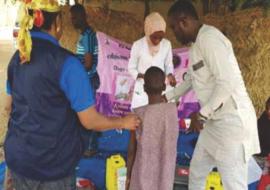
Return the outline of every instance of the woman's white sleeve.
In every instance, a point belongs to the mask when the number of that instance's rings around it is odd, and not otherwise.
[[[138,44],[134,43],[131,49],[130,57],[128,65],[128,70],[131,75],[134,79],[135,81],[139,73],[138,70],[139,55],[139,51],[140,49],[138,48]]]
[[[169,46],[168,51],[166,55],[165,64],[165,73],[166,75],[171,74],[173,74],[173,69],[175,68],[173,68],[172,49],[171,43],[169,41]]]

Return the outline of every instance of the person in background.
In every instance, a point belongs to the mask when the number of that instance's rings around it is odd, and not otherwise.
[[[92,27],[88,24],[87,20],[87,16],[85,8],[80,4],[76,4],[70,8],[71,20],[74,28],[80,31],[80,35],[77,44],[76,55],[84,66],[88,74],[90,83],[93,89],[94,97],[96,96],[96,92],[100,85],[100,81],[99,76],[97,71],[98,57],[98,44],[96,34]],[[102,133],[95,131],[89,131],[82,129],[82,136],[84,140],[85,148],[84,156],[90,156],[94,155],[97,151],[97,146],[98,137]]]
[[[133,110],[142,120],[142,125],[136,132],[132,130],[128,150],[127,173],[127,190],[173,190],[174,176],[176,163],[177,145],[178,131],[179,133],[177,111],[176,103],[163,103],[162,94],[166,87],[165,82],[165,74],[159,67],[151,67],[144,73],[144,89],[148,96],[149,104]]]
[[[145,36],[133,43],[131,51],[130,58],[128,65],[129,74],[130,73],[134,80],[136,80],[132,99],[131,108],[135,108],[146,105],[148,104],[148,100],[147,95],[144,91],[143,86],[144,79],[144,74],[149,67],[155,66],[160,68],[166,74],[168,81],[171,86],[175,86],[176,82],[175,78],[173,74],[173,70],[172,49],[170,41],[164,38],[166,29],[166,23],[162,16],[158,12],[153,12],[146,17],[144,26]]]
[[[16,190],[76,190],[76,184],[75,169],[82,154],[82,145],[79,128],[82,126],[89,130],[129,129],[134,130],[140,125],[140,120],[137,116],[133,114],[121,118],[104,116],[96,111],[94,95],[86,71],[78,59],[71,53],[60,46],[58,42],[62,35],[62,24],[61,9],[56,1],[49,1],[31,0],[33,1],[22,2],[25,7],[25,12],[21,16],[20,30],[18,37],[18,49],[12,57],[8,66],[8,71],[7,88],[10,93],[12,104],[6,137],[4,144],[5,159],[8,167],[11,172],[12,182]]]
[[[262,169],[264,167],[266,158],[270,153],[270,97],[269,97],[266,102],[265,105],[265,109],[264,111],[258,120],[258,130],[260,145],[261,149],[261,153],[256,155],[255,158],[258,163]]]
[[[189,53],[190,62],[188,66],[188,70],[186,80],[172,90],[166,93],[166,99],[171,100],[176,99],[193,89],[199,101],[201,107],[200,111],[191,114],[191,122],[190,129],[200,133],[190,165],[189,184],[189,190],[204,190],[207,176],[213,167],[217,167],[222,179],[222,183],[225,190],[248,190],[248,164],[250,157],[260,151],[255,110],[246,89],[243,78],[236,59],[231,42],[217,28],[202,23],[199,18],[195,8],[190,0],[177,0],[168,11],[168,22],[176,37],[179,42],[184,45],[191,45]]]

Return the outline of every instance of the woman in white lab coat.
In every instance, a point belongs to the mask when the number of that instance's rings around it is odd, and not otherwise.
[[[144,82],[143,78],[145,73],[147,69],[153,66],[158,67],[164,71],[167,77],[168,81],[171,86],[175,86],[176,81],[173,75],[172,49],[170,41],[164,38],[166,29],[166,23],[163,17],[157,12],[153,12],[146,17],[145,22],[144,31],[145,29],[145,36],[133,43],[129,62],[128,67],[129,72],[136,81],[135,84],[131,106],[132,109],[143,106],[148,104],[148,98],[144,90],[143,86]]]

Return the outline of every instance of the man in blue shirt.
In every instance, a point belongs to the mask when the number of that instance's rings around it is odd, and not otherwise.
[[[72,23],[75,29],[78,29],[81,33],[79,39],[77,43],[76,55],[84,66],[88,74],[90,82],[93,88],[94,92],[95,97],[96,91],[99,87],[100,83],[99,77],[97,72],[98,54],[98,44],[96,36],[96,32],[91,28],[87,22],[87,15],[84,7],[80,4],[76,4],[70,8],[71,18]],[[82,135],[84,139],[85,147],[86,151],[84,152],[84,156],[91,156],[97,152],[97,139],[100,134],[99,132],[90,131],[82,130]]]
[[[33,0],[27,4],[28,11],[22,20],[25,21],[21,26],[19,47],[19,51],[15,52],[8,66],[8,72],[7,91],[10,95],[12,99],[12,106],[4,148],[6,161],[11,173],[12,179],[16,190],[76,190],[75,172],[75,168],[82,154],[82,146],[79,128],[82,126],[89,130],[104,130],[121,128],[134,130],[140,125],[140,121],[136,115],[130,115],[122,118],[110,117],[106,117],[98,113],[95,108],[95,101],[92,88],[89,84],[88,76],[79,60],[71,53],[66,50],[59,45],[58,41],[62,34],[62,26],[60,8],[55,5],[46,6],[46,2],[51,3],[54,1],[47,1],[42,4],[38,4],[35,0]],[[31,28],[31,23],[35,23],[34,27],[29,33],[28,29]],[[44,20],[39,20],[41,13]],[[32,7],[31,3],[36,3]]]

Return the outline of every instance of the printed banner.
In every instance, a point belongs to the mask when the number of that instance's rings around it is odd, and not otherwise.
[[[97,109],[102,113],[109,116],[120,116],[125,115],[130,112],[130,107],[133,91],[135,81],[131,77],[128,72],[128,62],[130,54],[131,45],[110,37],[103,33],[97,33],[98,43],[99,44],[98,71],[100,77],[101,85],[97,92]],[[188,63],[188,49],[173,49],[173,54],[174,72],[177,82],[180,83],[185,79]],[[180,98],[180,103],[178,108],[178,112],[179,118],[187,118],[191,112],[199,110],[199,105],[196,99],[194,92],[190,91],[184,96]]]

